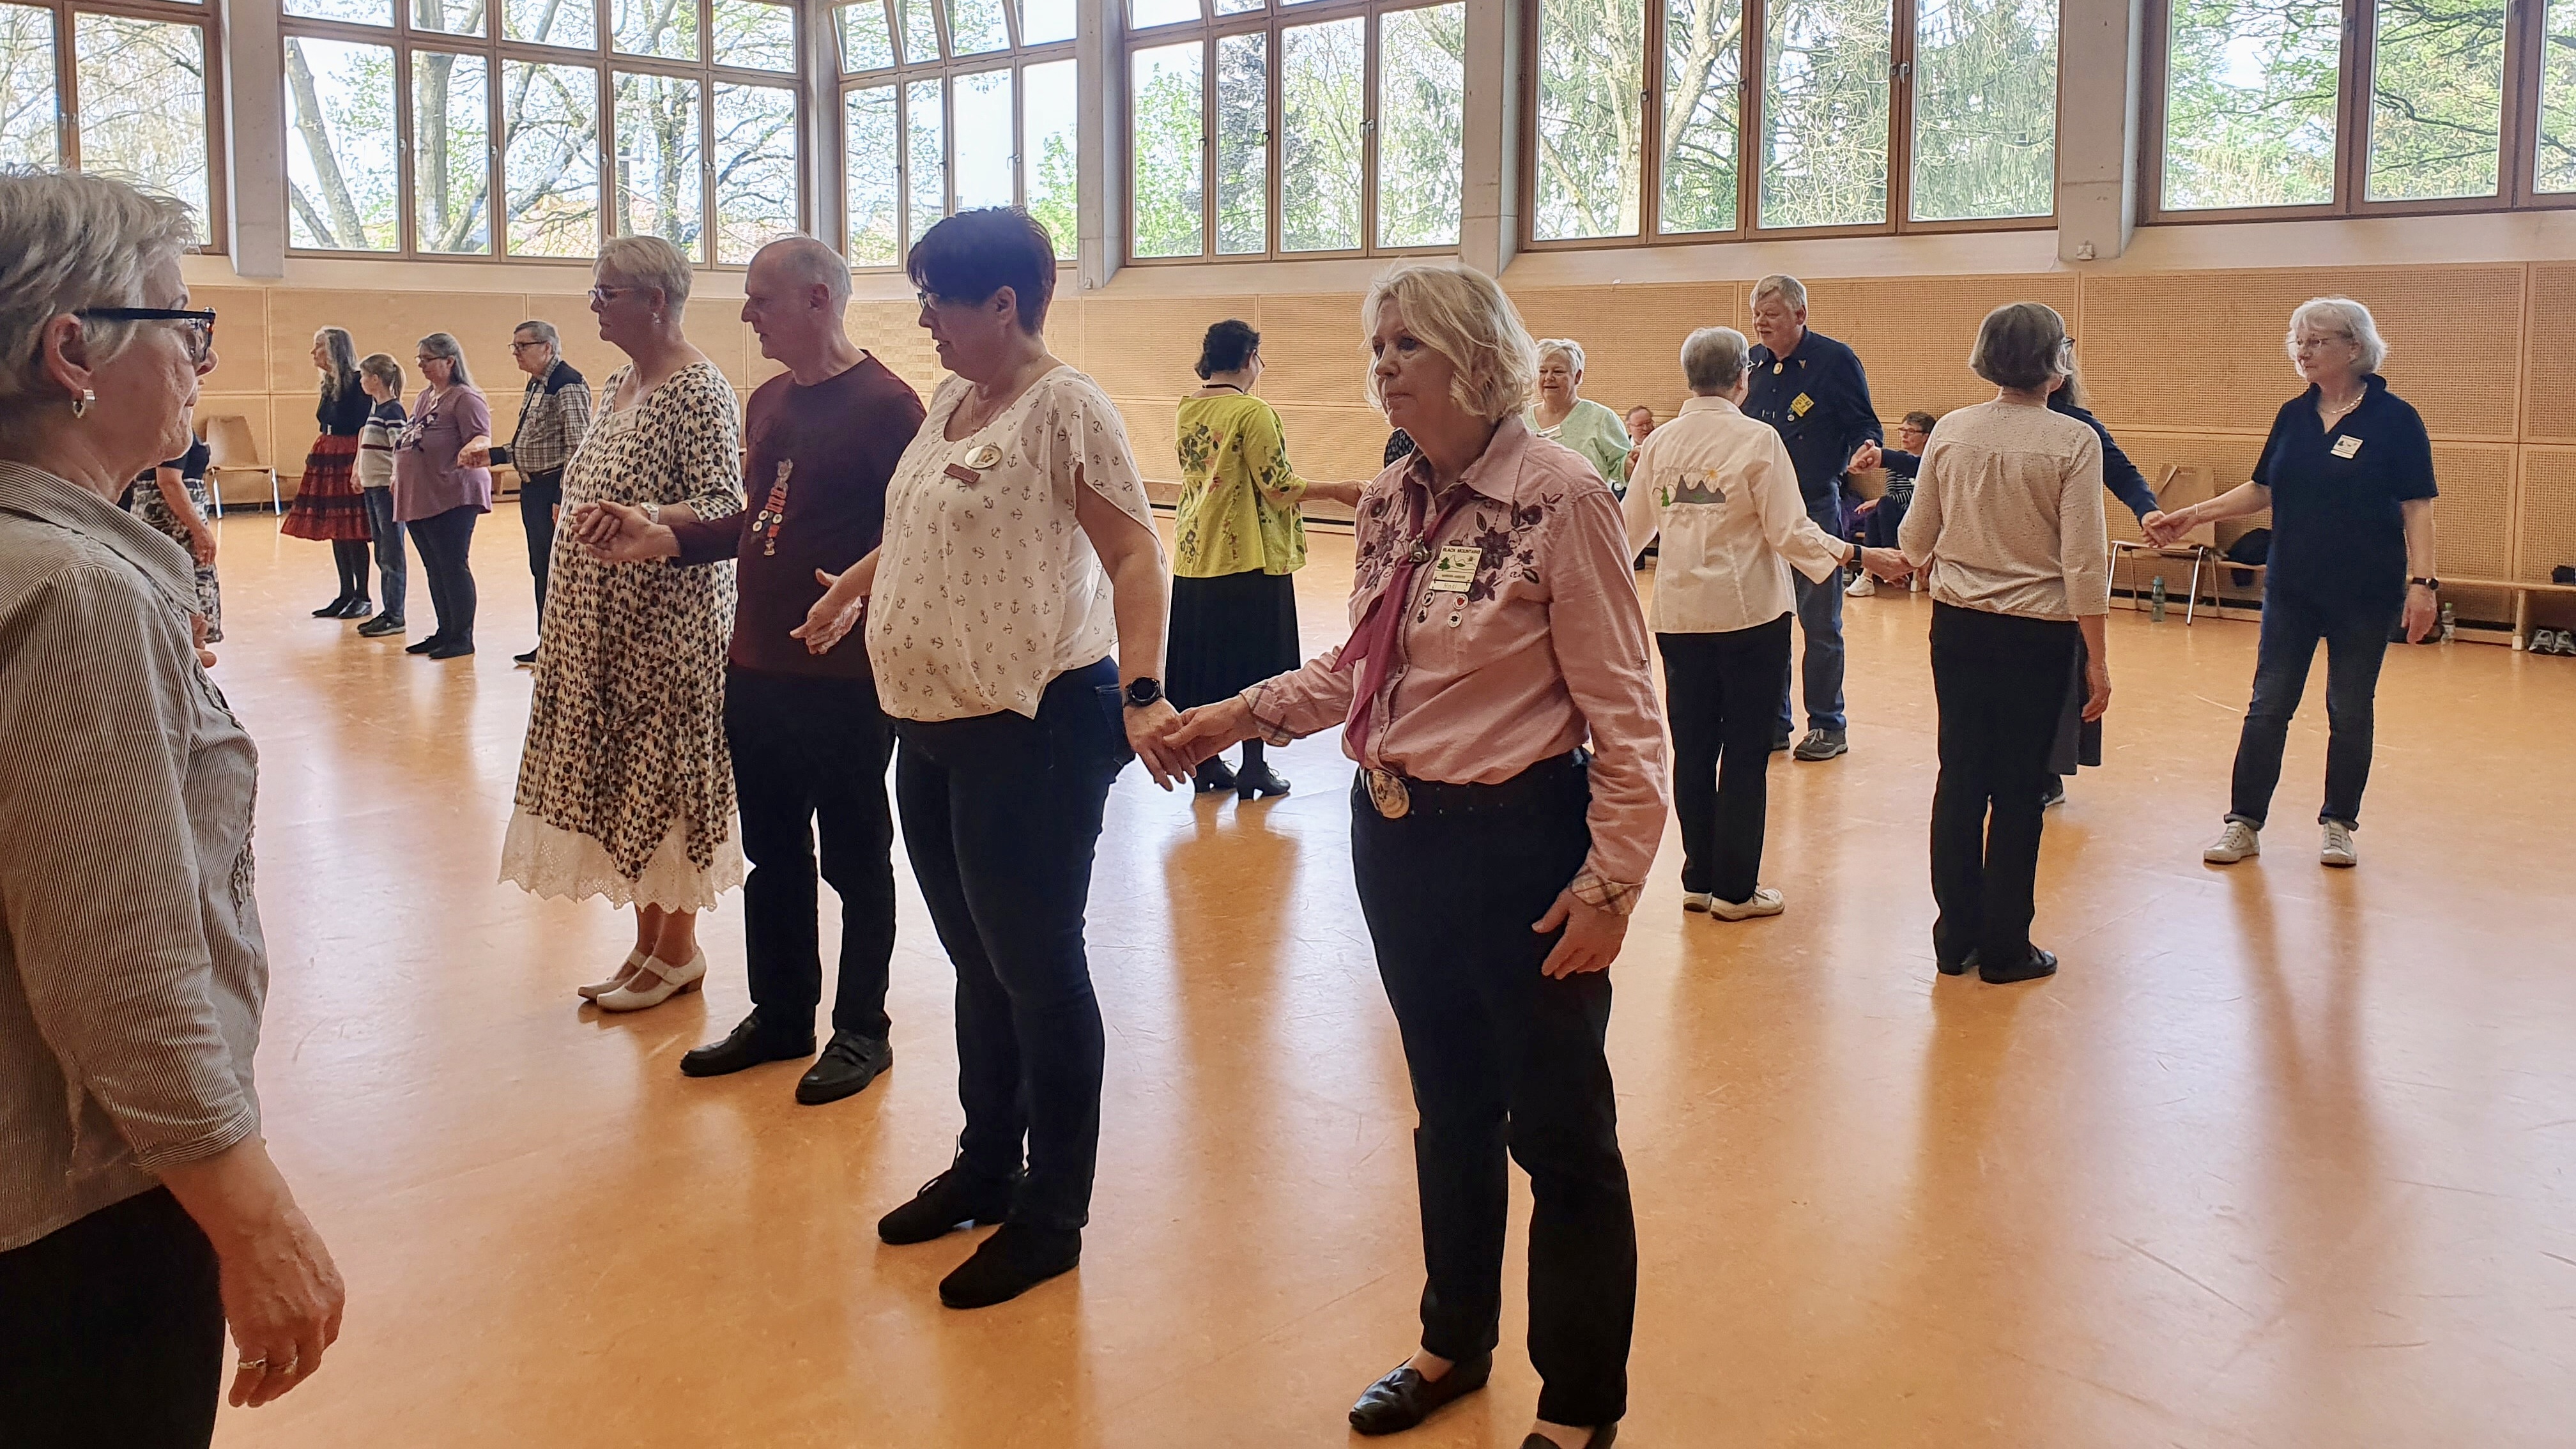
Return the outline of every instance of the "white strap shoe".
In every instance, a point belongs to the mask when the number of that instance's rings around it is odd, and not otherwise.
[[[586,1000],[593,1000],[623,985],[651,958],[641,948],[632,950],[617,971],[607,980],[576,986],[577,995]]]
[[[662,1004],[674,996],[698,989],[702,984],[708,966],[701,947],[686,964],[674,965],[650,956],[629,983],[596,998],[595,1003],[602,1011],[619,1012],[642,1010]],[[649,977],[654,984],[638,988]]]

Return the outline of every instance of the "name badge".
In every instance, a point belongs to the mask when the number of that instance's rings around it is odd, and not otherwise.
[[[1788,406],[1793,417],[1801,417],[1814,406],[1811,396],[1801,392],[1795,396]]]
[[[2336,437],[2331,449],[2333,455],[2342,459],[2352,459],[2362,447],[2363,439],[2347,434]]]
[[[1463,594],[1470,590],[1481,558],[1481,549],[1466,545],[1452,545],[1441,548],[1433,565],[1433,575],[1429,586],[1431,591]]]
[[[981,473],[952,461],[944,466],[943,471],[946,476],[968,486],[973,486],[980,483]]]

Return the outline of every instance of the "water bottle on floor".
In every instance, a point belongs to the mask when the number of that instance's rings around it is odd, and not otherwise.
[[[2167,598],[2165,578],[2161,575],[2153,577],[2151,596],[2151,619],[2155,622],[2164,622],[2166,615],[2166,602]]]
[[[2444,643],[2453,642],[2456,631],[2456,616],[2453,604],[2446,601],[2441,605],[2439,615],[2439,637]]]

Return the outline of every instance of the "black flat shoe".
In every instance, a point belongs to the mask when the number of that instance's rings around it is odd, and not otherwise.
[[[1381,1436],[1414,1429],[1442,1407],[1487,1385],[1492,1367],[1491,1351],[1457,1362],[1437,1381],[1426,1379],[1408,1363],[1382,1377],[1366,1389],[1350,1411],[1349,1420],[1354,1430],[1365,1436]]]
[[[1950,961],[1939,959],[1936,954],[1936,969],[1944,976],[1960,976],[1978,968],[1980,964],[1979,953],[1972,951],[1965,957],[1956,961]]]
[[[2059,964],[2058,959],[2053,953],[2034,947],[2030,956],[2020,967],[2002,970],[1981,964],[1978,969],[1981,979],[1990,984],[2009,984],[2043,978],[2054,974]]]
[[[476,647],[470,641],[454,640],[445,642],[427,651],[426,657],[432,660],[444,660],[473,655]]]
[[[1615,1421],[1608,1424],[1596,1426],[1586,1444],[1585,1449],[1610,1449],[1617,1437],[1618,1426]],[[1554,1441],[1541,1434],[1531,1433],[1524,1441],[1521,1449],[1560,1449]]]
[[[346,621],[371,617],[375,611],[371,599],[360,597],[352,600],[341,608],[335,616]]]
[[[339,617],[341,612],[351,601],[351,596],[343,594],[324,606],[311,611],[311,616],[317,618],[332,618]]]
[[[756,1009],[744,1018],[724,1039],[685,1052],[679,1066],[685,1076],[702,1078],[727,1075],[773,1061],[799,1059],[813,1055],[814,1041],[811,1031],[799,1036],[764,1029]]]
[[[513,663],[517,665],[533,666],[537,658],[538,649],[532,646],[529,650],[513,656]]]
[[[398,614],[382,614],[360,626],[356,632],[362,637],[376,638],[405,632],[407,626],[404,617]]]
[[[884,1215],[877,1228],[881,1239],[890,1245],[908,1245],[930,1241],[964,1226],[1000,1222],[1006,1216],[1018,1177],[1000,1182],[978,1175],[961,1161],[923,1185],[912,1200]]]
[[[1006,1223],[985,1240],[967,1261],[943,1279],[938,1290],[942,1304],[952,1309],[976,1309],[1009,1301],[1041,1283],[1072,1270],[1079,1263],[1081,1239],[1079,1230],[1044,1229]]]
[[[406,647],[405,652],[411,654],[425,654],[442,646],[446,641],[445,634],[435,633]]]
[[[1222,759],[1212,757],[1200,765],[1195,772],[1195,792],[1201,794],[1235,790],[1237,786],[1237,775]]]
[[[893,1056],[889,1039],[865,1036],[855,1032],[835,1031],[817,1063],[798,1081],[794,1096],[799,1105],[819,1105],[841,1100],[862,1091],[892,1065]]]
[[[1265,762],[1256,768],[1237,775],[1237,792],[1240,800],[1284,796],[1290,793],[1290,782],[1278,774]]]

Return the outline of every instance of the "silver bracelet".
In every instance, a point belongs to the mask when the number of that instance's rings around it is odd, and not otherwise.
[[[639,510],[643,513],[649,524],[658,525],[661,517],[662,505],[656,502],[647,501],[639,504]]]

